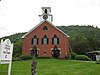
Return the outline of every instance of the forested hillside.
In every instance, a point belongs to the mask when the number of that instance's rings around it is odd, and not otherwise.
[[[60,29],[70,36],[69,39],[72,50],[78,54],[84,54],[89,51],[100,50],[100,29],[96,27],[96,28],[92,26],[88,25],[90,26],[81,26],[78,25],[74,26],[59,26],[58,28]]]
[[[90,26],[82,26],[76,25],[77,26],[70,25],[72,26],[56,26],[70,36],[69,39],[72,50],[78,54],[84,54],[89,51],[100,50],[100,29],[96,27],[96,28],[92,26],[88,25]],[[14,44],[14,55],[16,55],[16,53],[20,53],[21,55],[22,45],[22,40],[21,39],[22,35],[23,35],[27,32],[23,33],[20,33],[14,34],[10,36],[3,37],[3,39],[9,38]]]
[[[12,40],[11,41],[14,45],[14,51],[13,56],[17,54],[21,54],[22,50],[22,42],[21,38],[26,32],[22,33],[18,33],[8,36],[6,36],[2,38],[0,38],[0,40],[3,39],[3,40],[8,39]]]

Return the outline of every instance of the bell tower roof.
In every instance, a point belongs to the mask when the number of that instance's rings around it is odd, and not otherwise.
[[[44,13],[49,14],[51,11],[51,7],[41,7],[42,11],[42,13]]]
[[[44,20],[48,20],[50,22],[54,21],[53,20],[53,16],[49,13],[51,13],[51,7],[41,7],[42,11],[42,15],[39,15],[40,19],[40,22]]]

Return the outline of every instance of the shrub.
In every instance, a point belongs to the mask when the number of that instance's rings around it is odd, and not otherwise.
[[[20,56],[21,60],[27,60],[32,59],[32,56],[30,55],[22,55]]]
[[[93,59],[91,59],[85,55],[78,55],[74,58],[77,60],[82,60],[87,61],[91,61]]]
[[[13,56],[15,57],[20,57],[21,55],[22,54],[18,53]]]
[[[13,57],[12,60],[13,61],[21,61],[21,58],[17,57]]]
[[[52,57],[36,57],[39,59],[50,59]]]
[[[78,55],[77,54],[73,52],[74,53],[70,53],[70,58],[72,59],[76,59],[74,58]]]

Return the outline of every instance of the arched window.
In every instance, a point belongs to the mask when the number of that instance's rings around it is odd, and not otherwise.
[[[57,35],[54,35],[53,39],[52,37],[52,44],[56,45],[59,44],[59,37],[58,39]]]
[[[47,14],[47,9],[45,9],[45,13]]]
[[[42,39],[42,44],[47,45],[49,43],[48,39],[46,35],[44,35],[44,37]]]
[[[36,35],[34,35],[34,37],[32,39],[32,43],[35,47],[38,43],[38,39]]]
[[[44,25],[43,30],[48,30],[48,28],[49,27],[45,26]]]

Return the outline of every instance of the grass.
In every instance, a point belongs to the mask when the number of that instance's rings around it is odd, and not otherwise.
[[[56,60],[52,59],[54,60],[49,61],[51,60],[46,60],[42,61],[44,60],[39,60],[38,64],[41,64],[36,67],[38,67],[37,70],[37,75],[100,75],[100,65],[94,63],[88,62],[73,61],[67,60]]]
[[[50,59],[38,59],[37,70],[37,75],[100,75],[100,64],[96,64],[92,62],[85,62],[73,60],[66,60]],[[12,68],[12,72],[11,75],[31,75],[31,70],[30,72],[31,68],[31,60],[26,60],[28,61],[19,61],[13,62]],[[7,65],[0,65],[0,75],[7,75]]]
[[[12,68],[11,75],[31,75],[30,68],[31,70],[31,60],[26,60],[28,61],[16,61],[12,63]],[[0,68],[0,75],[7,75],[7,73],[8,65],[1,65]]]

